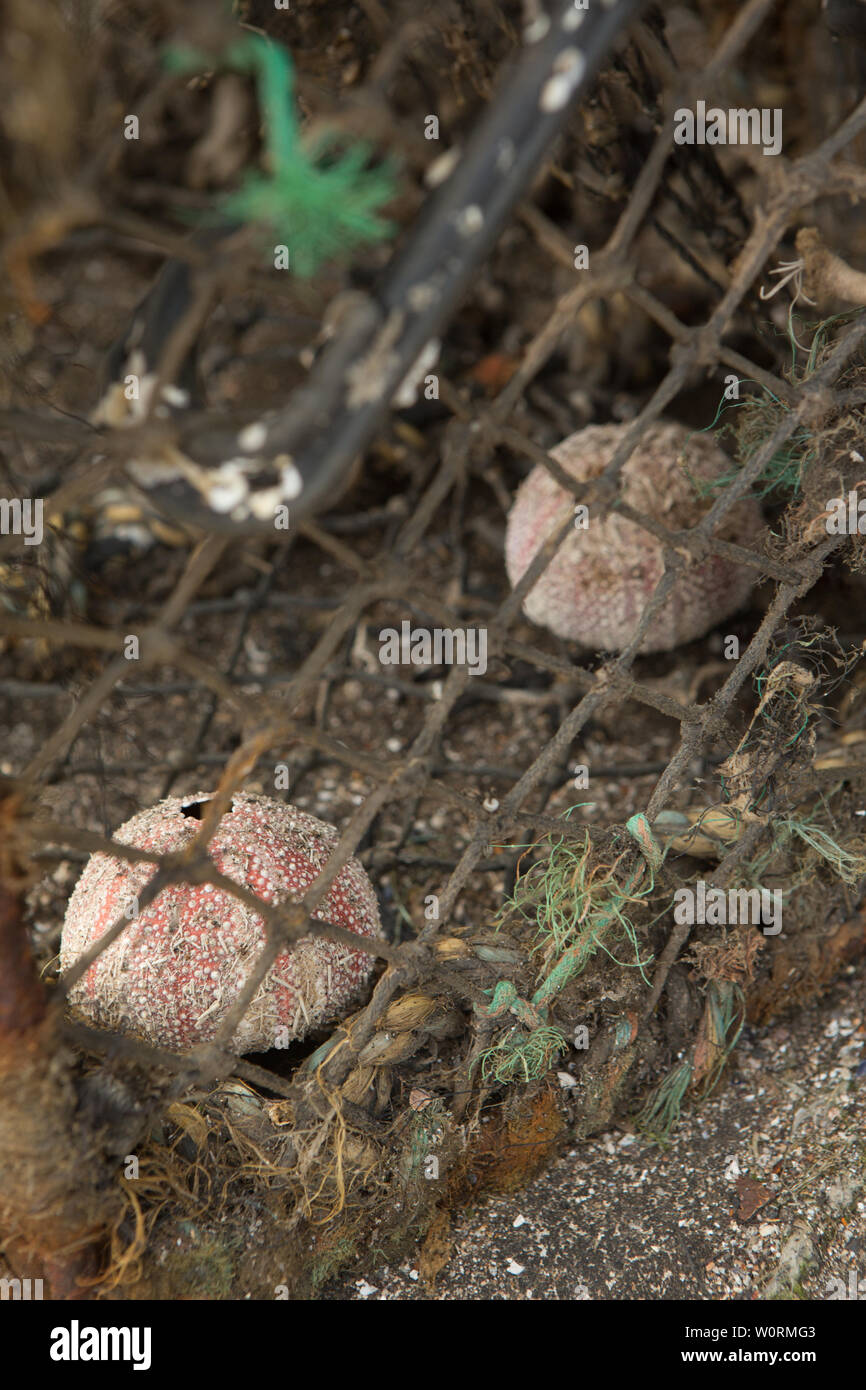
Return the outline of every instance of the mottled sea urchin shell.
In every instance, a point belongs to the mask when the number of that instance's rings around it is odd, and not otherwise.
[[[135,1033],[154,1044],[182,1052],[213,1038],[224,1016],[238,996],[266,940],[262,919],[231,895],[207,885],[176,884],[165,889],[94,962],[72,991],[69,999],[81,1014],[101,1026]],[[270,904],[301,897],[328,859],[339,837],[332,826],[286,803],[259,795],[238,793],[220,823],[208,851],[220,871]],[[230,1046],[237,1053],[268,1049],[304,1035],[310,1028],[335,1017],[356,997],[374,967],[375,957],[320,938],[307,937],[279,955],[251,1002]],[[61,941],[61,968],[66,971],[119,916],[155,873],[152,862],[129,863],[97,853],[88,862],[69,901]],[[200,828],[196,807],[210,797],[207,793],[181,798],[170,798],[128,820],[114,835],[123,843],[162,852],[178,850],[191,840]],[[341,871],[316,914],[365,938],[383,935],[374,891],[360,862],[353,857]]]
[[[664,570],[663,544],[644,529],[612,511],[602,519],[593,518],[591,508],[588,527],[571,531],[523,603],[526,616],[560,636],[596,650],[620,651],[629,643],[646,603]],[[712,440],[671,421],[651,424],[621,471],[621,498],[635,510],[675,531],[691,528],[703,518],[712,500],[700,497],[691,479],[709,482],[730,473],[731,462]],[[640,648],[641,652],[666,651],[699,637],[747,603],[757,573],[716,554],[688,565],[650,626]],[[520,486],[509,515],[506,536],[506,567],[512,586],[516,585],[555,526],[568,496],[541,464],[536,466]],[[549,452],[575,479],[586,482],[600,475],[621,443],[626,425],[590,426],[568,437]],[[718,538],[752,546],[763,528],[760,508],[753,499],[735,502],[714,534]],[[678,461],[684,455],[685,469]]]

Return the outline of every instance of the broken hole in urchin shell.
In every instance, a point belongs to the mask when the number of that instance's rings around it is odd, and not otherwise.
[[[200,821],[203,819],[203,807],[213,798],[209,797],[203,798],[196,798],[183,802],[180,809],[183,816],[196,819]],[[231,814],[234,808],[233,803],[229,803],[224,814]]]

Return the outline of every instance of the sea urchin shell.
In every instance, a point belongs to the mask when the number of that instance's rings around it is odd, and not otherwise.
[[[208,885],[175,884],[163,890],[96,959],[72,990],[69,999],[81,1013],[101,1026],[132,1032],[157,1045],[182,1052],[213,1038],[226,1012],[236,1000],[266,940],[263,920],[232,895]],[[339,837],[333,827],[292,806],[264,796],[240,793],[222,818],[208,851],[220,872],[270,904],[300,898],[325,865]],[[370,977],[375,957],[322,938],[307,937],[279,954],[246,1011],[230,1045],[238,1054],[279,1046],[340,1013]],[[132,863],[96,853],[88,862],[69,901],[61,940],[61,967],[66,971],[123,913],[156,871],[153,862]],[[119,842],[160,852],[179,851],[199,831],[200,807],[210,794],[189,797],[168,799],[128,820],[115,834]],[[367,938],[383,936],[375,894],[359,861],[353,858],[343,867],[315,915]]]
[[[558,635],[597,650],[621,651],[632,638],[642,612],[664,570],[663,542],[614,511],[594,519],[591,508],[588,527],[570,532],[524,601],[525,615]],[[690,529],[704,517],[710,502],[699,494],[695,484],[716,481],[731,470],[731,462],[712,440],[673,422],[657,422],[649,426],[621,472],[621,498],[636,511],[674,531]],[[755,572],[715,553],[687,565],[641,643],[641,652],[666,651],[701,636],[745,604],[755,581]],[[522,483],[509,514],[506,538],[506,567],[513,587],[555,527],[568,496],[543,465],[537,465]],[[551,455],[579,482],[599,477],[621,443],[626,425],[584,427],[551,450]],[[761,509],[753,499],[743,499],[732,505],[713,535],[749,546],[762,531]]]

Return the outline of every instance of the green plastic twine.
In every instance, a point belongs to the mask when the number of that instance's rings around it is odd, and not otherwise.
[[[582,970],[587,960],[599,944],[598,932],[607,928],[618,915],[618,906],[614,903],[608,908],[598,910],[596,931],[584,937],[563,954],[532,997],[532,1004],[539,1009],[544,1008],[553,997],[561,991],[572,976]],[[646,863],[639,865],[628,879],[620,901],[632,894],[641,881],[648,866],[651,876],[650,889],[655,874],[662,865],[665,852],[655,837],[645,813],[638,813],[630,818],[625,827],[639,847]]]
[[[529,1002],[520,997],[513,982],[506,980],[496,983],[491,1003],[478,1011],[487,1017],[496,1019],[510,1012],[530,1031],[528,1035],[517,1036],[514,1028],[478,1058],[485,1080],[492,1078],[501,1083],[521,1076],[526,1081],[542,1074],[556,1054],[564,1050],[567,1044],[562,1034],[547,1024],[547,1004],[584,965],[599,943],[595,934],[582,939],[564,952]],[[651,888],[655,874],[662,865],[665,852],[653,834],[647,817],[641,812],[631,817],[625,828],[639,846],[644,860],[630,877],[624,891],[624,897],[632,894],[649,868]],[[599,912],[599,928],[606,928],[617,916],[616,904]]]
[[[660,870],[665,856],[665,852],[653,833],[649,821],[644,813],[636,813],[626,823],[626,829],[639,846],[654,876]]]
[[[515,986],[511,981],[499,981],[495,987],[491,1004],[481,1011],[487,1016],[493,1018],[499,1017],[508,1012],[512,1012],[520,1021],[533,1028],[537,1026],[543,1021],[537,1009],[518,996]]]
[[[337,149],[335,135],[326,133],[309,149],[303,145],[294,98],[294,70],[287,50],[254,34],[234,43],[215,56],[188,46],[172,45],[165,52],[166,67],[175,72],[186,73],[228,69],[250,74],[254,78],[262,121],[266,173],[248,169],[237,189],[220,200],[214,221],[258,224],[275,232],[289,248],[292,270],[301,277],[312,276],[323,262],[362,243],[373,242],[394,235],[395,225],[379,216],[379,209],[395,195],[394,167],[389,162],[372,169],[364,168],[371,150],[364,142]]]

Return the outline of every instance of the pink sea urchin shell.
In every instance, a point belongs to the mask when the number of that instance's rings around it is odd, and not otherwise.
[[[266,940],[262,919],[231,895],[209,886],[179,884],[168,887],[102,952],[71,991],[70,1000],[82,1014],[101,1026],[133,1032],[155,1044],[182,1052],[213,1038],[225,1014],[237,998]],[[283,802],[262,795],[236,794],[208,849],[219,870],[270,904],[300,898],[324,866],[339,837],[332,826]],[[236,1053],[264,1050],[303,1036],[311,1027],[338,1015],[357,994],[374,969],[374,957],[321,938],[305,937],[290,950],[281,952],[259,988],[230,1044]],[[131,863],[96,853],[88,862],[69,901],[61,941],[61,968],[66,971],[114,922],[155,873],[152,862]],[[168,799],[128,820],[114,836],[123,843],[162,852],[180,850],[201,828],[194,808],[210,798],[206,794]],[[316,915],[365,937],[383,937],[375,893],[359,861],[353,858],[342,868]]]
[[[663,543],[616,512],[595,520],[590,507],[589,525],[570,533],[523,602],[526,616],[560,636],[597,650],[621,651],[631,639],[644,607],[664,569]],[[649,426],[621,473],[621,496],[633,509],[675,531],[694,527],[709,508],[711,499],[700,497],[691,479],[709,482],[730,473],[731,462],[711,439],[672,422],[657,422]],[[666,651],[701,636],[745,604],[755,581],[755,572],[717,555],[689,564],[649,628],[640,647],[641,652]],[[506,536],[506,565],[511,585],[515,586],[548,536],[553,532],[568,496],[542,465],[537,465],[520,486],[509,515]],[[626,425],[585,427],[549,451],[576,480],[588,481],[600,475],[623,440]],[[719,538],[750,546],[762,530],[761,510],[753,499],[744,499],[733,505],[714,534]]]

